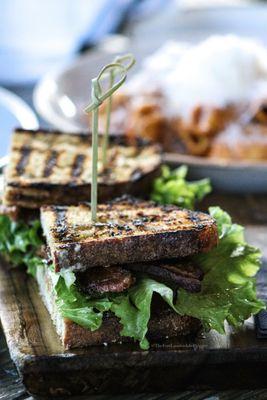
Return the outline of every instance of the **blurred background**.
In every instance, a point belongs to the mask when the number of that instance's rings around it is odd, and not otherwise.
[[[58,2],[51,0],[42,1],[38,0],[1,0],[0,27],[0,83],[7,85],[11,85],[33,83],[52,68],[59,66],[71,60],[80,53],[97,45],[114,33],[120,33],[136,42],[142,42],[150,40],[157,41],[158,46],[168,38],[193,41],[200,40],[214,32],[219,33],[233,32],[249,36],[259,37],[266,40],[266,23],[265,2],[237,0],[99,0],[62,0]],[[117,38],[116,43],[120,51],[122,44],[121,38]]]
[[[61,91],[66,81],[60,80],[69,67],[83,62],[84,58],[91,54],[91,65],[97,64],[97,55],[105,53],[109,59],[116,53],[137,48],[137,59],[157,49],[169,38],[189,42],[197,42],[215,33],[235,33],[242,36],[248,36],[260,39],[263,43],[267,43],[267,6],[264,1],[224,0],[75,0],[47,1],[35,0],[1,0],[0,13],[0,107],[1,132],[0,156],[6,154],[11,130],[14,126],[21,125],[26,128],[36,128],[38,124],[72,129],[76,129],[75,120],[71,121],[72,105],[66,99],[65,106],[70,118],[66,123],[66,115],[60,117],[61,110],[55,111],[59,104],[53,104],[55,91]],[[76,74],[72,74],[70,84],[75,95]],[[33,102],[33,89],[38,82],[38,91]]]

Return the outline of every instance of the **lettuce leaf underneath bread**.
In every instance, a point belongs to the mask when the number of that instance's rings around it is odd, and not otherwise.
[[[57,295],[57,305],[59,309],[62,316],[71,320],[81,326],[85,328],[89,329],[93,331],[99,329],[102,323],[103,312],[108,311],[110,308],[112,303],[106,298],[92,300],[87,298],[77,289],[75,284],[71,284],[70,288],[66,283],[66,274],[64,279],[64,276],[60,276],[55,286],[55,290]],[[59,275],[54,273],[52,274]]]
[[[34,276],[36,271],[36,267],[43,264],[42,260],[36,254],[43,242],[41,234],[41,225],[39,220],[32,221],[27,224],[21,221],[13,221],[6,215],[0,215],[0,252],[4,257],[8,261],[14,266],[25,266],[28,273]]]
[[[205,272],[202,284],[202,289],[200,293],[189,293],[183,290],[179,290],[178,299],[176,306],[176,310],[178,313],[190,315],[200,319],[205,329],[214,329],[220,333],[224,333],[224,324],[225,320],[235,328],[239,327],[249,316],[256,313],[265,307],[264,303],[257,299],[256,290],[256,282],[254,277],[260,267],[261,253],[259,249],[251,246],[245,241],[244,234],[244,228],[238,224],[233,224],[229,215],[218,207],[211,207],[208,212],[216,219],[219,233],[219,245],[206,254],[195,255],[195,259]]]

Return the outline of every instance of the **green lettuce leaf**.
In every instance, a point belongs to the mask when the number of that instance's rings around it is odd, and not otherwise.
[[[224,325],[226,321],[235,328],[239,327],[249,316],[258,312],[265,307],[264,303],[257,299],[255,281],[254,277],[260,267],[260,262],[261,254],[259,250],[247,244],[244,237],[244,230],[242,226],[232,223],[230,216],[218,207],[211,207],[209,210],[211,216],[215,218],[217,222],[219,235],[219,244],[207,254],[203,254],[195,256],[195,261],[201,266],[205,273],[202,285],[202,289],[200,293],[193,294],[181,289],[178,293],[178,299],[175,306],[177,312],[183,315],[190,315],[200,319],[205,329],[215,329],[220,333],[224,333]]]
[[[41,232],[39,221],[34,221],[27,224],[21,221],[17,222],[12,221],[7,215],[0,215],[0,252],[7,260],[11,262],[13,266],[25,266],[29,274],[35,277],[38,268],[50,268],[51,277],[55,290],[57,298],[57,304],[62,315],[63,316],[90,330],[96,330],[101,326],[102,322],[103,312],[108,311],[112,303],[107,299],[89,300],[81,293],[77,289],[75,285],[75,275],[72,271],[64,270],[59,273],[53,273],[53,267],[46,266],[42,259],[36,255],[36,251],[44,244]]]
[[[258,312],[265,307],[264,303],[257,299],[254,277],[260,266],[261,254],[259,250],[247,244],[244,238],[243,229],[240,225],[233,224],[229,215],[218,207],[211,207],[209,213],[217,220],[219,235],[219,245],[207,254],[198,255],[193,259],[204,269],[205,273],[201,293],[190,293],[182,289],[178,290],[177,302],[173,305],[173,291],[165,285],[148,278],[142,278],[129,292],[126,296],[121,296],[114,300],[111,309],[121,321],[123,328],[121,332],[122,336],[129,336],[139,341],[141,348],[146,349],[150,346],[145,336],[147,332],[152,298],[154,292],[159,293],[166,302],[180,315],[188,315],[200,319],[206,330],[214,329],[220,333],[224,333],[225,320],[236,329],[250,316]]]
[[[88,298],[77,289],[74,282],[69,286],[69,276],[66,280],[66,275],[61,276],[58,274],[51,272],[51,274],[57,276],[53,280],[55,284],[55,290],[57,298],[57,305],[62,316],[71,320],[79,325],[92,331],[99,329],[102,323],[103,313],[104,312],[109,310],[111,306],[111,302],[106,298],[92,300]]]
[[[182,166],[174,170],[170,170],[169,166],[162,166],[162,173],[161,177],[157,178],[154,182],[153,190],[151,195],[151,199],[158,203],[165,204],[174,204],[185,208],[194,209],[195,203],[201,201],[207,194],[211,192],[211,187],[209,179],[204,179],[197,181],[193,182],[189,182],[185,180],[188,170],[187,166]]]
[[[119,319],[123,327],[121,333],[122,336],[130,337],[140,342],[140,347],[143,349],[149,349],[149,343],[145,336],[147,332],[150,318],[151,303],[153,294],[158,293],[170,306],[174,308],[173,303],[173,290],[161,283],[159,283],[149,278],[142,278],[137,284],[130,289],[127,295],[121,295],[114,298],[111,306],[111,310]]]
[[[14,221],[5,215],[0,215],[0,253],[15,266],[25,265],[28,273],[35,276],[36,267],[43,263],[40,257],[36,256],[36,252],[43,243],[41,235],[40,221],[36,220],[28,223]]]

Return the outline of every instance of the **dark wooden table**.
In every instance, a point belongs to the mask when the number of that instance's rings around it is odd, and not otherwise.
[[[174,394],[158,395],[154,394],[148,395],[146,394],[140,395],[109,397],[111,396],[96,396],[89,398],[92,400],[109,400],[107,399],[118,400],[267,400],[267,390],[253,390],[239,391],[233,390],[231,391],[223,391],[219,392],[209,391],[203,391],[199,392],[193,391],[185,391]],[[9,356],[4,337],[1,331],[0,336],[0,400],[33,400],[33,397],[29,396],[25,390],[25,389]]]

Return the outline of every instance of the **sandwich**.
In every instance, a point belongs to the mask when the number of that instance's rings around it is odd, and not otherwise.
[[[5,172],[5,187],[3,199],[3,205],[14,214],[14,207],[28,211],[38,210],[43,204],[52,204],[71,205],[90,200],[91,180],[91,160],[92,152],[90,135],[83,133],[75,135],[61,132],[40,130],[36,131],[17,129],[13,134],[11,146],[10,159]],[[161,163],[161,151],[159,146],[140,139],[130,142],[121,135],[110,137],[110,145],[108,151],[108,165],[104,168],[101,162],[101,152],[99,152],[98,181],[98,193],[99,201],[106,201],[124,194],[138,195],[150,192],[154,178],[159,175]]]
[[[165,205],[124,197],[99,206],[98,223],[91,223],[89,203],[76,206],[45,206],[41,208],[41,223],[46,243],[45,266],[38,266],[35,274],[41,295],[65,348],[108,344],[113,342],[138,341],[142,349],[148,349],[150,342],[159,342],[171,337],[196,335],[202,325],[205,330],[216,329],[220,334],[224,332],[226,321],[236,329],[252,314],[256,313],[265,306],[256,296],[254,276],[259,268],[260,252],[246,243],[240,226],[232,224],[230,217],[218,207],[211,208],[209,214],[182,209],[176,206]]]
[[[165,284],[176,292],[181,288],[191,293],[200,292],[203,272],[198,264],[191,260],[191,256],[209,251],[217,244],[218,238],[215,220],[207,214],[181,209],[175,206],[160,206],[151,202],[124,197],[99,206],[98,223],[92,223],[90,217],[90,204],[74,206],[45,206],[41,208],[41,222],[47,246],[46,251],[47,267],[40,268],[36,276],[41,295],[65,347],[70,348],[122,341],[121,332],[125,341],[131,339],[132,335],[127,335],[128,326],[124,324],[120,317],[124,304],[129,293],[134,293],[142,281],[149,280],[157,285]],[[198,319],[185,315],[180,315],[159,297],[152,306],[147,336],[151,339],[161,340],[166,337],[193,334],[200,326]],[[70,272],[72,277],[70,289],[77,291],[77,296],[83,300],[89,314],[86,321],[86,312],[75,309],[75,293],[72,303],[61,298],[54,286],[55,276],[68,276]],[[141,342],[142,346],[146,346],[146,337],[136,331],[134,335]],[[96,320],[104,308],[105,312],[101,324],[95,329]]]

